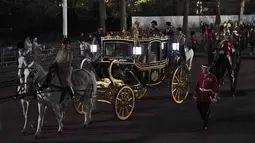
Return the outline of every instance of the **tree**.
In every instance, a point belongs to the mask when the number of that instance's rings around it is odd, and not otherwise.
[[[250,2],[250,0],[241,0],[240,10],[239,17],[239,24],[243,23],[244,19],[244,16],[245,6],[247,2]]]
[[[217,0],[216,12],[215,25],[217,29],[218,33],[220,29],[219,28],[221,23],[220,12],[220,8],[221,10],[220,5],[221,0]]]
[[[185,3],[184,8],[184,10],[183,15],[184,13],[183,18],[183,34],[187,35],[188,33],[188,22],[189,8],[189,4],[190,0],[185,0],[184,5]]]
[[[100,29],[101,27],[104,33],[106,32],[106,28],[105,21],[107,17],[106,13],[106,9],[105,5],[104,0],[99,0],[99,10],[100,24]]]
[[[183,4],[183,0],[175,0],[176,6],[176,15],[178,16],[183,15],[181,13],[181,9]]]
[[[126,4],[126,0],[120,0],[120,11],[121,15],[120,13],[121,24],[121,28],[123,28],[127,29],[127,19]]]
[[[246,0],[241,0],[240,11],[239,18],[238,22],[239,20],[239,24],[243,23],[243,17],[244,13],[245,5]]]

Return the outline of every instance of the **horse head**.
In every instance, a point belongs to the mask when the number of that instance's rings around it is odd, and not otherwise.
[[[24,76],[24,78],[26,83],[29,83],[30,85],[39,84],[39,82],[43,82],[39,80],[43,79],[46,75],[46,73],[41,65],[38,64],[34,61],[30,63],[24,71],[25,78]]]

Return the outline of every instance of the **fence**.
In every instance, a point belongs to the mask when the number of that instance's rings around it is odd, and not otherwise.
[[[19,81],[18,80],[17,72],[18,70],[17,57],[18,59],[18,51],[16,47],[8,47],[4,48],[1,48],[0,51],[1,56],[0,59],[0,87],[6,86],[17,85]],[[46,44],[46,48],[40,51],[38,55],[40,57],[36,57],[40,60],[38,61],[47,71],[47,68],[51,65],[54,60],[57,53],[57,52],[61,46],[60,44]],[[73,63],[75,67],[80,63],[81,59],[80,53],[80,49],[78,43],[73,43],[71,45],[74,56],[74,58]]]

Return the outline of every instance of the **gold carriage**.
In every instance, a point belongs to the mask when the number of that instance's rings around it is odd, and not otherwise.
[[[92,62],[93,67],[95,72],[98,76],[97,87],[99,92],[97,101],[113,104],[115,115],[121,120],[125,120],[129,118],[133,111],[135,106],[135,99],[141,99],[146,93],[148,87],[160,84],[163,80],[167,83],[174,101],[179,104],[185,100],[189,91],[189,71],[187,65],[179,63],[173,65],[172,57],[176,56],[173,51],[172,54],[166,54],[169,49],[168,41],[169,37],[160,35],[132,37],[125,34],[113,33],[102,38],[101,46],[99,50],[101,55],[97,62]],[[82,108],[78,108],[79,101],[74,104],[78,113],[83,114]],[[99,48],[95,45],[91,45],[91,52],[97,52]],[[178,43],[173,43],[173,49],[178,50]],[[87,59],[84,59],[81,64],[81,68],[84,68],[84,64]],[[120,71],[120,76],[115,76],[115,71]]]

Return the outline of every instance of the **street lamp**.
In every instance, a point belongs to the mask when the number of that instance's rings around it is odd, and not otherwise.
[[[67,0],[63,0],[63,5],[62,3],[63,11],[63,34],[64,38],[67,38],[68,32],[68,27],[67,23],[68,25],[67,20]]]
[[[62,0],[62,2],[58,1],[58,6],[61,7],[62,7],[62,12],[63,20],[62,24],[63,22],[63,37],[66,38],[67,38],[68,32],[68,27],[67,23],[68,25],[67,18],[67,0]]]

